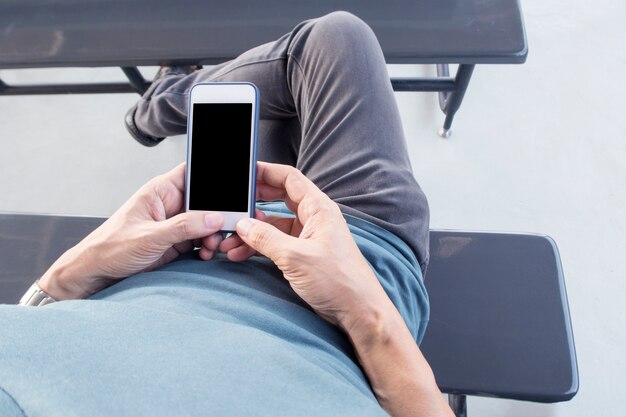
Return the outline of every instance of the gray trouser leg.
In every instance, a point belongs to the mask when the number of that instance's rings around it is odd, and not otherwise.
[[[429,214],[427,200],[413,177],[400,118],[381,49],[371,29],[359,19],[345,12],[336,12],[320,18],[301,23],[290,33],[276,41],[254,48],[232,61],[184,76],[167,76],[158,80],[149,90],[139,104],[135,120],[139,128],[147,134],[157,137],[185,133],[188,107],[188,91],[194,83],[214,81],[251,81],[259,87],[261,99],[260,114],[262,121],[258,159],[295,165],[346,212],[374,223],[394,233],[410,245],[424,270],[428,259],[428,234]]]

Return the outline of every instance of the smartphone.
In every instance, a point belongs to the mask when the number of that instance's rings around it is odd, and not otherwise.
[[[241,83],[201,83],[194,85],[190,91],[187,134],[188,138],[187,154],[185,210],[220,211],[225,219],[222,231],[231,233],[239,220],[255,215],[256,154],[257,134],[259,117],[258,108],[258,89],[253,83]]]

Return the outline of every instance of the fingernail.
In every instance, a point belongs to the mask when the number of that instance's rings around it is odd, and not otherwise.
[[[252,222],[251,220],[246,218],[241,220],[237,223],[237,232],[239,236],[246,237],[249,231],[252,226]]]
[[[222,220],[222,216],[220,214],[216,213],[207,213],[204,218],[206,226],[211,229],[219,228]]]
[[[219,234],[214,234],[214,235],[210,237],[211,241],[211,245],[214,247],[218,247],[222,240],[223,240],[223,236],[222,235],[218,233]]]

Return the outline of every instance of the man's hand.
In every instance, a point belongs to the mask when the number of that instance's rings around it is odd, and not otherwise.
[[[223,224],[223,217],[220,213],[195,211],[183,212],[184,200],[185,165],[181,164],[169,172],[151,180],[132,196],[114,215],[77,245],[62,255],[40,280],[40,286],[57,300],[72,298],[85,298],[105,288],[118,280],[136,273],[152,269],[169,262],[181,254],[192,250],[195,243],[202,246],[202,257],[210,260],[222,239],[218,233]]]
[[[359,360],[381,405],[393,416],[453,416],[439,391],[432,372],[400,315],[359,250],[337,205],[296,169],[288,166],[260,163],[257,167],[257,198],[268,201],[283,199],[290,210],[296,214],[296,218],[269,217],[263,221],[245,218],[237,224],[237,235],[223,241],[219,249],[228,251],[228,257],[233,260],[242,260],[252,255],[255,250],[272,259],[296,293],[322,317],[343,329],[351,340]]]
[[[288,208],[296,214],[296,218],[289,218],[270,216],[264,220],[246,219],[237,223],[237,235],[223,241],[219,248],[227,253],[230,260],[244,260],[256,251],[268,257],[277,265],[296,293],[310,305],[323,318],[347,330],[357,321],[370,313],[369,308],[373,306],[378,307],[390,303],[380,283],[359,250],[337,205],[298,170],[290,166],[264,163],[259,162],[257,166],[257,198],[264,201],[284,200]]]

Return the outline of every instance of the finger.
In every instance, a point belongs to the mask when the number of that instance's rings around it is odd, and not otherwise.
[[[165,217],[169,218],[183,211],[184,201],[185,177],[185,164],[183,163],[168,172],[154,178],[145,186],[148,193],[155,193],[161,202],[165,213]]]
[[[249,247],[238,235],[234,234],[228,238],[223,241],[219,248],[219,250],[227,254],[228,259],[234,261],[243,261],[256,254],[256,250]]]
[[[236,234],[234,234],[229,237],[221,242],[219,246],[219,250],[223,252],[227,252],[243,245],[245,245],[245,242]]]
[[[179,256],[180,255],[186,253],[193,250],[196,246],[190,241],[184,241],[174,245],[173,248],[177,251]]]
[[[267,216],[263,211],[257,208],[255,208],[255,218],[264,222]]]
[[[277,188],[263,183],[257,183],[256,190],[256,197],[258,201],[284,201],[288,209],[292,212],[297,212],[298,205],[292,201],[290,197],[287,194],[286,190],[281,188]]]
[[[293,225],[297,220],[292,217],[274,216],[269,216],[265,221],[275,227],[282,232],[294,236],[298,236],[293,234],[292,233]]]
[[[217,250],[221,243],[224,239],[223,235],[221,233],[217,233],[202,239],[201,247],[205,247],[210,250],[213,251]]]
[[[186,163],[183,162],[163,175],[164,179],[172,183],[180,192],[184,192],[185,187],[185,183]]]
[[[291,228],[289,234],[296,237],[302,237],[301,235],[303,230],[303,226],[300,221],[296,218],[293,222],[291,226]]]
[[[298,214],[301,219],[301,222],[305,223],[311,215],[321,209],[332,208],[334,204],[331,199],[303,174],[295,168],[287,165],[273,164],[262,162],[257,162],[257,176],[261,193],[265,192],[272,193],[276,192],[262,185],[264,184],[276,188],[285,190],[285,202],[289,209]]]
[[[298,239],[290,236],[282,232],[272,225],[255,219],[243,219],[237,223],[236,228],[237,233],[244,242],[250,247],[273,260],[275,262],[286,249],[290,249],[298,245]]]
[[[296,204],[300,202],[306,194],[311,193],[316,194],[321,192],[315,185],[298,170],[291,166],[278,164],[274,164],[262,162],[257,162],[257,181],[262,184],[266,184],[271,187],[284,190],[287,194]]]
[[[228,252],[237,247],[241,246],[245,244],[237,234],[234,233],[222,241],[219,245],[219,250],[223,252]],[[261,221],[265,221],[269,217],[261,210],[257,208],[255,210],[255,218]]]
[[[205,247],[201,247],[198,253],[198,256],[203,260],[207,261],[213,258],[215,254],[215,252],[210,250]]]
[[[227,252],[227,256],[229,260],[237,262],[245,261],[257,253],[256,250],[245,244],[231,250]]]
[[[182,254],[189,251],[190,249],[186,246],[182,246],[181,248],[182,242],[181,244],[175,245],[167,250],[165,252],[162,256],[161,259],[162,264],[166,264],[170,262],[178,257]]]
[[[287,165],[277,164],[262,162],[257,162],[257,182],[278,189],[284,189],[289,197],[297,204],[307,195],[325,195],[318,187],[301,172],[294,167]]]
[[[229,259],[235,261],[243,261],[256,254],[258,252],[246,244],[242,238],[236,234],[234,234],[223,241],[220,245],[219,250],[226,253]],[[272,225],[282,232],[296,237],[297,235],[292,234],[293,225],[297,222],[294,218],[278,216],[266,216],[264,213],[264,221]]]
[[[256,199],[259,201],[275,201],[284,200],[286,196],[286,190],[283,188],[275,187],[261,182],[257,182],[256,187]]]
[[[163,244],[170,246],[187,240],[191,240],[208,236],[218,232],[222,227],[224,223],[224,219],[222,213],[213,212],[192,211],[179,214],[165,221],[155,223],[156,231],[156,239]]]

